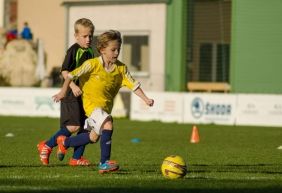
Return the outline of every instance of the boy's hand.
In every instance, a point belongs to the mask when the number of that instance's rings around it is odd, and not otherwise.
[[[147,105],[149,106],[153,106],[154,104],[154,100],[152,99],[148,99],[146,102]]]
[[[71,89],[75,97],[77,97],[81,95],[82,93],[81,89],[78,87],[80,86],[78,86],[74,84],[74,85],[71,86]]]
[[[60,92],[52,97],[54,102],[58,102],[62,100],[60,99],[63,99],[65,96],[65,94],[61,92]]]

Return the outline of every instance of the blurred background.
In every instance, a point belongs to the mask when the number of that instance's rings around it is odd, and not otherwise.
[[[66,50],[73,42],[73,25],[75,20],[82,17],[86,17],[92,20],[96,27],[95,35],[109,29],[116,29],[121,31],[124,42],[120,59],[130,66],[130,70],[136,78],[143,82],[143,86],[146,90],[161,91],[188,91],[188,82],[227,83],[227,91],[238,93],[282,93],[281,83],[282,59],[281,53],[282,47],[282,28],[280,24],[282,19],[282,1],[278,0],[144,0],[96,0],[80,1],[70,0],[66,1],[60,0],[0,0],[0,13],[1,40],[0,67],[1,85],[54,87],[60,85],[59,70]],[[33,35],[29,45],[24,42],[20,35],[26,21]]]
[[[133,76],[141,82],[144,90],[155,92],[215,92],[235,94],[272,94],[276,96],[282,93],[282,57],[281,53],[282,47],[282,0],[276,0],[78,0],[0,0],[0,25],[1,29],[0,50],[0,86],[58,88],[61,84],[60,69],[66,50],[74,41],[73,23],[79,18],[85,17],[91,19],[95,25],[95,37],[106,30],[117,29],[122,33],[123,43],[120,55],[120,60],[127,64]],[[263,104],[271,107],[270,114],[279,117],[282,112],[282,106],[276,98],[274,104]],[[257,109],[264,110],[257,104],[252,104],[252,96],[245,101],[246,112],[257,114]],[[177,101],[172,102],[170,96],[165,103],[164,111],[168,109],[168,113],[173,114]],[[129,114],[130,95],[123,91],[119,104],[126,103],[127,115]],[[224,107],[232,106],[232,114],[236,114],[233,106],[239,103],[235,101],[229,104],[223,104]],[[195,108],[199,110],[200,100],[190,104],[189,108]],[[29,27],[30,37],[25,37],[23,33],[25,27]],[[218,99],[214,106],[222,106],[222,100]],[[263,98],[264,101],[271,101],[271,98]],[[95,50],[95,40],[92,46]]]

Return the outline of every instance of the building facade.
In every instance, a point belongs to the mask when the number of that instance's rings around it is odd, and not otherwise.
[[[86,17],[92,19],[96,27],[95,36],[107,29],[115,29],[120,30],[123,36],[123,45],[120,59],[129,65],[133,76],[142,82],[144,89],[154,91],[187,91],[187,82],[193,82],[212,83],[217,82],[229,84],[233,93],[263,93],[282,94],[282,77],[280,73],[282,69],[282,57],[280,53],[282,49],[282,28],[280,24],[282,19],[282,1],[278,0],[174,0],[94,0],[90,1],[60,0],[27,0],[17,1],[18,9],[17,22],[19,30],[24,21],[28,21],[34,33],[34,37],[44,40],[47,57],[47,69],[50,73],[54,67],[59,67],[64,57],[65,50],[73,41],[73,23],[77,18]]]
[[[282,41],[280,37],[282,33],[282,26],[279,24],[282,18],[282,12],[278,11],[282,8],[282,1],[276,0],[265,1],[265,0],[190,0],[186,1],[169,1],[168,6],[166,52],[166,91],[186,91],[186,82],[221,82],[228,83],[231,87],[231,92],[236,93],[263,93],[282,94],[282,77],[279,75],[282,69],[282,58],[280,54],[282,47]]]

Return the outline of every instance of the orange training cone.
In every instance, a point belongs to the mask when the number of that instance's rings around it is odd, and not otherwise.
[[[200,139],[198,129],[196,126],[193,126],[192,132],[191,136],[190,143],[199,143]]]

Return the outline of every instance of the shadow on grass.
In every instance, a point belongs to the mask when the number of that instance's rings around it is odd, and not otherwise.
[[[207,173],[216,172],[220,173],[229,172],[243,173],[264,174],[282,174],[282,164],[247,164],[243,165],[239,164],[235,164],[217,165],[210,165],[200,164],[196,164],[194,165],[190,165],[190,171],[196,173]]]
[[[42,179],[36,179],[39,181],[30,181],[29,179],[7,178],[0,179],[0,193],[6,193],[10,192],[19,193],[105,193],[187,193],[258,193],[282,193],[282,182],[276,177],[282,173],[281,168],[281,164],[264,164],[236,165],[232,164],[228,165],[206,165],[197,164],[189,166],[190,170],[183,180],[166,180],[162,178],[152,178],[150,173],[154,174],[159,171],[149,169],[153,166],[143,168],[142,170],[137,170],[135,165],[132,169],[124,170],[122,169],[112,174],[112,177],[104,176],[107,178],[99,177],[95,177],[87,179],[86,175],[84,179],[75,179],[75,181],[63,177],[61,182],[57,182],[53,185],[53,180],[57,181],[58,179],[52,179],[46,182],[46,186],[42,181]],[[266,175],[255,178],[251,178],[253,175],[248,176],[241,179],[239,175],[237,179],[218,178],[205,175],[205,173],[219,173],[219,176],[225,175],[221,173],[241,173],[252,174],[257,173],[270,174],[270,176]],[[39,168],[45,168],[45,166],[37,165],[0,165],[0,168],[32,168],[36,170]],[[47,166],[53,168],[65,168],[70,166],[61,164],[63,165],[53,165]],[[136,177],[132,178],[132,175],[136,175],[136,172],[142,178]],[[149,173],[148,178],[146,178],[146,173]],[[122,178],[117,178],[117,176],[122,176]],[[273,173],[275,176],[270,177]],[[192,176],[188,174],[192,172]]]
[[[190,188],[182,189],[172,189],[168,188],[164,189],[158,188],[142,188],[138,187],[138,188],[134,187],[122,188],[110,188],[104,187],[106,188],[90,188],[72,189],[50,190],[25,190],[9,191],[5,192],[0,190],[1,193],[15,192],[18,193],[239,193],[237,192],[244,193],[281,193],[282,189],[281,188],[277,189],[276,188],[250,189],[227,188],[215,189],[203,189],[199,188],[189,189]]]

